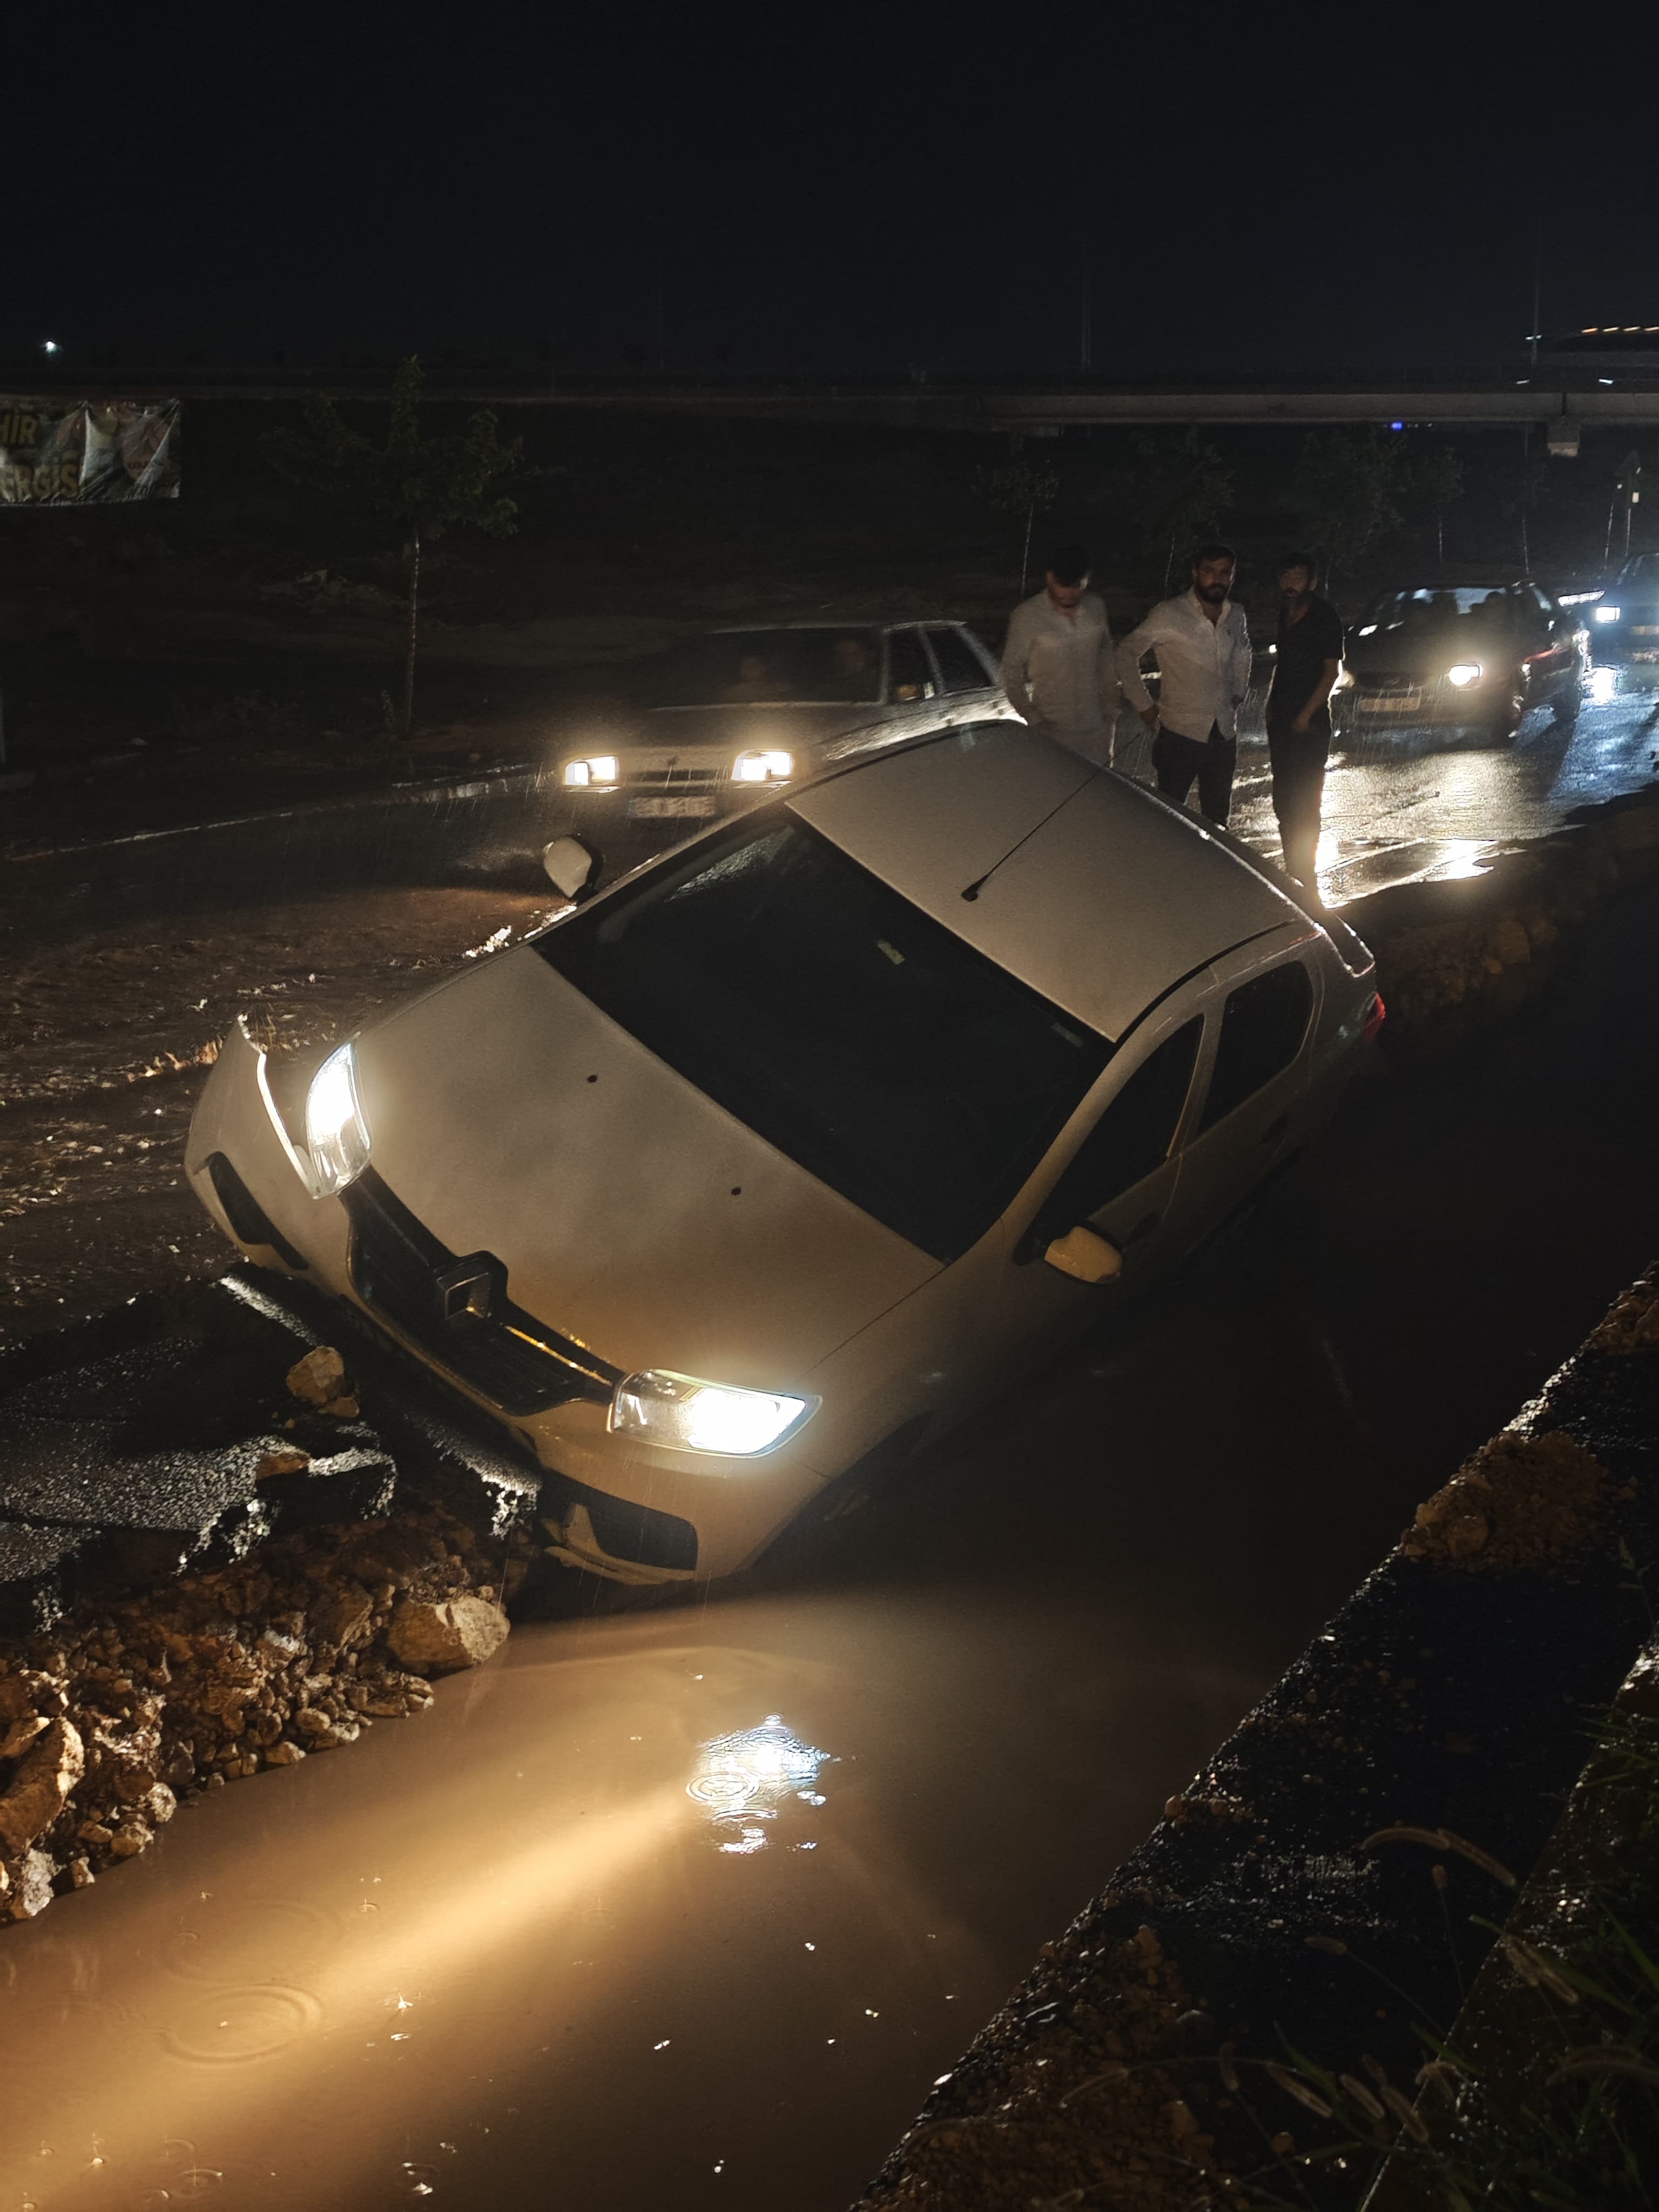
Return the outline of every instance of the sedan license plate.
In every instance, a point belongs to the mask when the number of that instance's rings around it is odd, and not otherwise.
[[[1360,694],[1355,703],[1359,712],[1366,714],[1396,714],[1420,712],[1423,702],[1423,693],[1419,691],[1378,694]]]
[[[630,817],[637,818],[704,818],[712,817],[715,811],[715,800],[712,795],[635,797],[629,800],[628,811]]]

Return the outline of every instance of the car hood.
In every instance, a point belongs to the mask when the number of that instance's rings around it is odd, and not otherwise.
[[[1448,630],[1414,635],[1399,632],[1357,640],[1351,633],[1345,652],[1346,666],[1352,675],[1402,674],[1437,677],[1459,662],[1478,661],[1486,668],[1513,665],[1518,652],[1511,639],[1492,640]]]
[[[657,748],[719,746],[723,751],[799,747],[822,741],[883,719],[883,709],[872,702],[859,704],[738,705],[655,708],[636,717],[628,741]]]
[[[487,1249],[506,1264],[510,1297],[539,1320],[626,1370],[657,1366],[749,1388],[786,1388],[937,1271],[939,1264],[788,1160],[667,1066],[556,973],[532,946],[521,946],[422,996],[363,1034],[356,1046],[359,1088],[376,1171],[397,1196],[458,1256]]]

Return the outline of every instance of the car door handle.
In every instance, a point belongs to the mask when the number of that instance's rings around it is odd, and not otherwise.
[[[1264,1149],[1279,1142],[1287,1132],[1290,1125],[1290,1115],[1287,1110],[1277,1117],[1262,1135],[1260,1140],[1261,1146]]]

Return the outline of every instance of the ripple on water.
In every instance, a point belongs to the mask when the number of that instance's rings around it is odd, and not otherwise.
[[[339,1916],[301,1900],[207,1899],[191,1914],[189,1925],[176,1931],[162,1949],[162,1960],[169,1971],[189,1979],[227,1983],[251,1983],[305,1972],[331,1953],[340,1940]]]
[[[319,2000],[302,1990],[272,1983],[191,1992],[179,2002],[159,2030],[161,2042],[173,2055],[194,2063],[215,2064],[251,2063],[274,2057],[321,2022],[322,2008]]]

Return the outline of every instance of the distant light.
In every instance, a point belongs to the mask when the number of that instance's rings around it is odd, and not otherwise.
[[[1632,325],[1624,327],[1624,334],[1639,334],[1642,326]]]
[[[1597,334],[1597,326],[1586,326],[1581,331],[1581,335],[1593,335]]]
[[[48,356],[56,354],[58,349],[56,342],[48,340],[44,343],[43,350]]]
[[[1390,422],[1389,426],[1391,431],[1403,431],[1405,425],[1404,422],[1396,420]]]
[[[1613,385],[1614,380],[1607,377],[1598,378],[1598,383],[1603,386],[1610,386]]]

